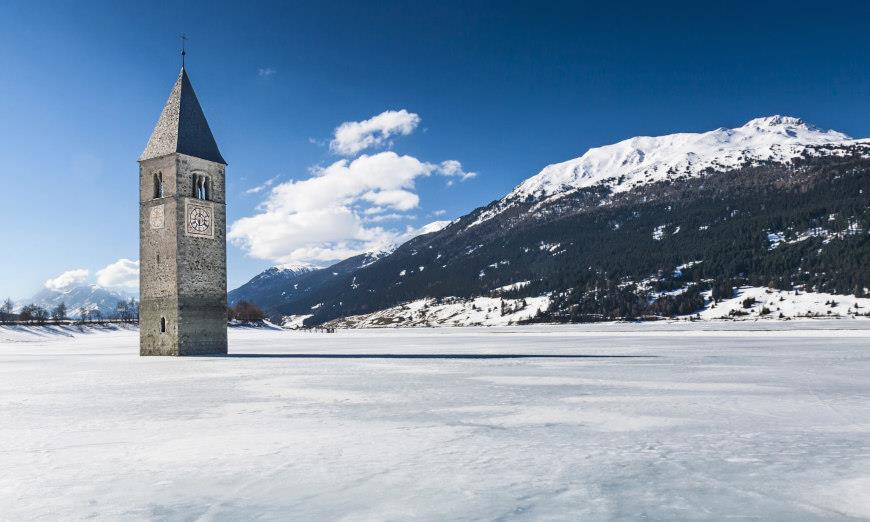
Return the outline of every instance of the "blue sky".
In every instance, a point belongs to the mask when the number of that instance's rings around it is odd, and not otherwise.
[[[274,178],[273,186],[305,180],[345,159],[349,165],[362,154],[386,160],[385,150],[419,161],[423,168],[396,182],[419,199],[384,211],[404,218],[362,225],[362,235],[381,226],[380,241],[436,219],[451,219],[499,197],[546,165],[581,155],[587,148],[642,134],[652,135],[738,125],[761,114],[788,114],[859,137],[870,136],[870,39],[866,38],[870,9],[862,3],[825,8],[816,3],[791,2],[765,6],[736,2],[711,5],[687,3],[398,2],[146,2],[0,2],[0,217],[4,237],[0,268],[0,296],[28,297],[49,279],[71,270],[92,281],[100,270],[138,257],[137,160],[179,70],[178,34],[189,35],[188,72],[228,164],[228,224],[263,215],[270,188],[251,195],[246,191]],[[404,110],[420,118],[413,128],[350,156],[339,153],[329,144],[341,123],[365,121],[387,111]],[[257,251],[274,259],[252,257],[252,247],[241,240],[228,246],[230,288],[278,261],[301,261],[313,246],[272,244]],[[358,190],[341,203],[357,218],[370,219],[372,203]],[[442,165],[452,159],[476,177],[445,176]],[[336,254],[375,241],[356,238],[342,247],[326,246]],[[307,195],[307,185],[288,185],[288,191]]]

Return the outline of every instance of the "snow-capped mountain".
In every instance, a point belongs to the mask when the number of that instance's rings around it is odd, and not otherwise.
[[[231,307],[243,300],[252,302],[266,310],[270,311],[283,304],[291,303],[303,296],[313,292],[334,279],[369,265],[390,254],[392,249],[361,254],[324,268],[307,265],[283,265],[270,268],[260,273],[244,284],[228,293],[228,303]]]
[[[231,307],[242,300],[250,301],[267,310],[272,310],[281,305],[287,305],[308,294],[312,293],[322,285],[330,283],[334,278],[345,275],[374,263],[383,258],[388,256],[401,245],[389,244],[379,249],[354,256],[324,268],[310,265],[282,265],[270,268],[259,274],[238,288],[228,292],[228,302]],[[442,220],[428,223],[414,232],[416,236],[430,234],[441,230],[452,223]]]
[[[655,137],[642,136],[632,138],[613,144],[590,149],[580,157],[545,167],[541,172],[521,183],[496,206],[481,214],[472,226],[489,219],[519,202],[531,199],[541,202],[562,197],[579,189],[598,186],[605,186],[613,193],[627,192],[640,186],[662,181],[697,177],[708,171],[721,171],[768,162],[786,163],[807,153],[825,153],[828,146],[846,146],[861,142],[835,130],[823,130],[794,117],[776,115],[753,119],[742,126],[733,129],[721,128],[701,133],[681,133]]]
[[[99,286],[90,284],[71,286],[58,291],[46,288],[42,289],[27,302],[18,303],[22,306],[26,304],[34,304],[50,310],[62,303],[66,305],[68,316],[77,317],[82,309],[92,312],[98,309],[105,317],[109,317],[116,311],[119,301],[128,301],[132,298],[138,299],[138,296],[128,292],[103,288]]]
[[[279,297],[286,292],[277,289],[287,287],[302,275],[318,270],[320,268],[304,265],[280,265],[269,268],[258,274],[242,286],[228,293],[228,303],[231,307],[243,300],[258,302],[264,301],[266,296],[280,291]]]
[[[752,120],[739,128],[655,137],[638,137],[588,151],[576,159],[549,166],[517,186],[510,194],[399,246],[394,252],[372,260],[351,259],[293,281],[293,295],[283,286],[280,297],[260,304],[276,316],[304,318],[308,325],[356,316],[349,324],[490,324],[513,320],[515,302],[547,301],[547,310],[517,320],[575,321],[702,314],[717,300],[735,299],[737,287],[767,288],[862,298],[870,294],[870,139],[854,140],[842,132],[819,129],[793,117],[774,116]],[[864,315],[863,308],[852,306],[852,316]]]
[[[294,279],[306,273],[321,269],[317,266],[298,264],[292,265],[279,265],[267,269],[253,278],[249,283],[256,286],[270,285],[274,280],[289,280]]]
[[[419,235],[427,234],[437,232],[441,230],[451,224],[451,221],[445,220],[438,220],[429,223],[425,225],[418,230]],[[390,252],[395,249],[394,247]]]
[[[267,270],[277,273],[300,275],[304,273],[319,269],[324,267],[305,263],[288,263],[286,264],[277,265]]]

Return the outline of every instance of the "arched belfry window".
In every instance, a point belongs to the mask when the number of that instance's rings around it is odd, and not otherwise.
[[[193,197],[202,200],[209,200],[211,190],[209,177],[201,174],[193,174],[192,180],[193,182]]]
[[[154,198],[160,198],[164,196],[164,190],[162,172],[154,173]]]

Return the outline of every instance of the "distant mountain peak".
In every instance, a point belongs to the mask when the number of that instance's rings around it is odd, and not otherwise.
[[[802,119],[798,117],[779,115],[768,116],[755,118],[745,123],[742,127],[745,128],[758,128],[791,126],[800,127],[810,130],[820,130],[819,128],[806,122]]]
[[[286,272],[290,272],[298,274],[320,269],[321,267],[308,263],[285,263],[287,264],[282,264],[271,267],[277,271]]]
[[[100,287],[99,285],[86,283],[70,285],[59,290],[44,288],[20,305],[32,303],[47,309],[51,309],[62,303],[66,305],[69,315],[73,316],[82,308],[92,311],[99,310],[105,314],[111,314],[119,301],[125,301],[136,297],[133,293],[123,290]]]
[[[421,227],[419,230],[420,235],[437,232],[443,229],[453,222],[449,220],[438,220],[429,223]]]
[[[832,130],[822,130],[797,117],[778,115],[754,118],[738,128],[722,128],[700,133],[679,133],[661,136],[638,136],[609,145],[589,149],[581,157],[548,166],[519,185],[493,208],[481,214],[470,227],[487,220],[507,209],[517,202],[531,197],[538,200],[558,198],[579,189],[597,186],[605,186],[615,193],[628,191],[640,186],[681,177],[696,177],[711,169],[722,171],[738,168],[744,165],[766,161],[787,162],[802,155],[808,148],[830,145],[846,145],[851,139],[848,135]]]
[[[808,126],[801,118],[791,116],[775,115],[770,115],[772,116],[759,117],[748,121],[743,127],[758,127],[767,126],[790,125]]]

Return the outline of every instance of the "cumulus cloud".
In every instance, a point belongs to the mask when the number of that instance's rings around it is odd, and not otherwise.
[[[362,216],[388,211],[405,211],[418,207],[419,197],[414,191],[416,179],[439,172],[440,166],[418,160],[411,156],[401,156],[391,151],[370,155],[363,155],[351,161],[344,159],[327,166],[314,169],[310,178],[300,181],[291,180],[274,186],[266,200],[260,205],[258,214],[240,219],[233,223],[228,234],[229,239],[255,257],[283,263],[331,261],[366,251],[383,248],[396,241],[402,234],[379,227],[367,227]]]
[[[98,286],[106,288],[114,288],[135,289],[139,287],[139,260],[135,261],[122,258],[110,264],[96,272],[96,279]]]
[[[439,169],[441,175],[449,177],[457,177],[461,182],[478,176],[476,172],[466,172],[459,161],[453,160],[446,160],[441,163]]]
[[[402,109],[397,111],[389,110],[366,120],[346,122],[338,126],[335,130],[334,136],[330,143],[330,149],[337,154],[348,156],[356,154],[368,148],[381,146],[388,142],[390,137],[396,135],[410,135],[422,120],[417,114]]]
[[[466,172],[459,161],[454,160],[432,163],[388,150],[374,153],[361,153],[366,149],[388,144],[391,136],[411,134],[420,122],[420,116],[405,110],[386,111],[368,120],[342,123],[336,130],[329,147],[335,152],[349,157],[324,165],[309,167],[306,179],[277,182],[273,179],[246,191],[252,194],[269,193],[253,215],[239,219],[230,225],[227,237],[229,241],[253,257],[270,261],[280,265],[301,263],[320,264],[336,261],[364,252],[379,250],[404,242],[423,230],[399,223],[404,220],[417,219],[410,211],[420,207],[420,198],[415,186],[418,179],[430,176],[442,176],[451,180],[467,180],[477,175],[473,172]]]
[[[373,216],[367,216],[363,218],[363,221],[367,223],[376,223],[390,221],[396,221],[408,219],[414,219],[416,216],[408,214],[391,213],[387,214],[377,214]]]
[[[361,196],[362,200],[369,202],[378,206],[377,208],[391,208],[399,210],[408,210],[415,208],[419,205],[419,196],[416,194],[407,190],[387,190],[371,191],[366,193]]]
[[[74,285],[80,284],[86,281],[89,275],[89,270],[85,269],[75,269],[66,271],[56,277],[47,280],[44,284],[45,288],[54,291],[63,291]]]

